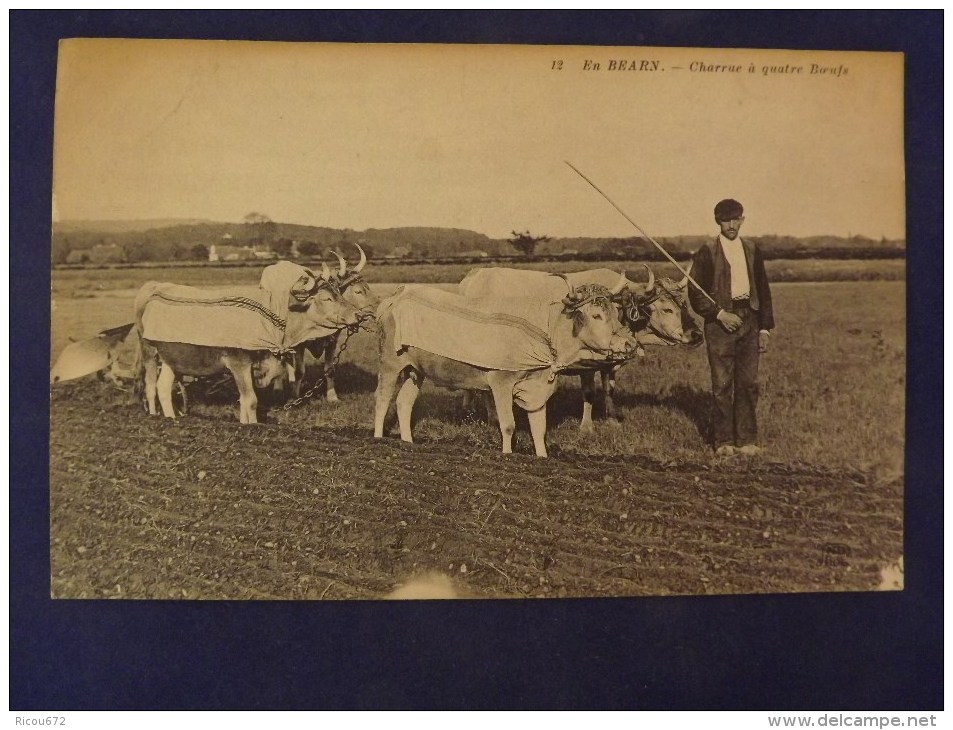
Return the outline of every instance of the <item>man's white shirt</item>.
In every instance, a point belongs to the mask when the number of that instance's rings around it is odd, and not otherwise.
[[[741,237],[737,237],[732,241],[719,234],[719,240],[731,271],[731,299],[749,298],[750,294],[750,285],[746,260]]]

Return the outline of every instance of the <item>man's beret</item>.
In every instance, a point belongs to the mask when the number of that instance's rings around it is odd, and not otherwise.
[[[743,215],[743,206],[737,201],[733,199],[725,199],[716,204],[714,214],[716,222],[720,222],[733,220],[739,218]]]

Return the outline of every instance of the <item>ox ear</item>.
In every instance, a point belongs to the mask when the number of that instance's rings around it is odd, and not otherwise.
[[[585,314],[576,308],[571,314],[573,323],[572,335],[574,338],[578,338],[585,324]]]

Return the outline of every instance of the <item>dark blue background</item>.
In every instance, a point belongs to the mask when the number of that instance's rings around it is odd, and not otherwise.
[[[943,546],[942,541],[942,13],[651,12],[233,13],[79,12],[14,12],[10,13],[11,252],[10,708],[15,710],[116,709],[566,708],[669,709],[942,709]],[[908,364],[905,542],[906,589],[901,593],[436,603],[56,601],[49,600],[48,404],[49,260],[53,104],[57,39],[78,36],[350,41],[650,45],[903,51],[907,54]]]

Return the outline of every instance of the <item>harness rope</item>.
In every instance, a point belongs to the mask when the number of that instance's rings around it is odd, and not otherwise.
[[[299,406],[306,401],[314,396],[320,386],[327,381],[329,375],[333,375],[334,369],[338,361],[343,353],[347,348],[350,337],[361,329],[362,322],[366,319],[372,318],[372,315],[366,315],[361,317],[357,324],[346,328],[346,335],[344,340],[339,347],[335,356],[331,362],[325,364],[324,373],[303,395],[295,398],[282,406],[282,410],[286,411]]]

